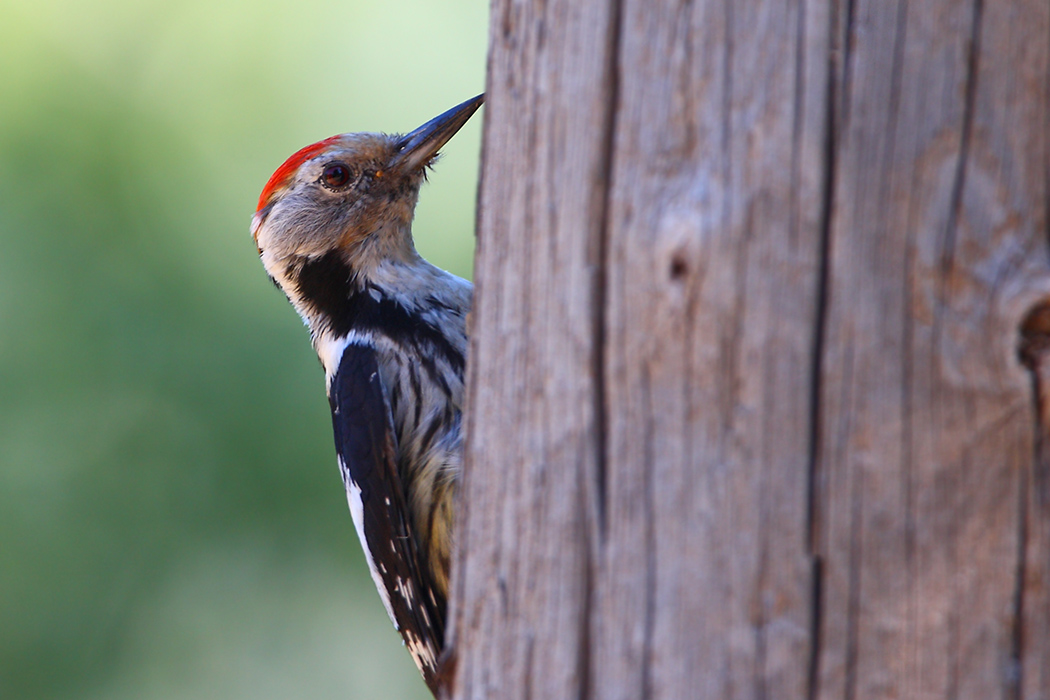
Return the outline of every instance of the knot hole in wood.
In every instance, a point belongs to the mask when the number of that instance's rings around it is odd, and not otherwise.
[[[688,275],[689,269],[688,262],[680,251],[671,257],[669,269],[669,276],[672,281],[680,281]]]
[[[1050,354],[1050,299],[1044,299],[1030,308],[1019,328],[1018,355],[1019,360],[1031,371],[1038,372],[1041,364],[1047,361],[1046,355]]]

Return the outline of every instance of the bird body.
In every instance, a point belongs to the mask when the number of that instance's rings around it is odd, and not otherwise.
[[[452,109],[405,136],[378,134],[344,134],[304,147],[279,166],[264,188],[251,227],[264,268],[303,318],[325,372],[338,458],[353,518],[373,578],[389,614],[429,686],[436,694],[443,643],[456,487],[462,464],[463,375],[467,342],[466,319],[472,300],[472,284],[428,263],[414,250],[411,225],[419,190],[435,154],[483,103],[482,95]]]

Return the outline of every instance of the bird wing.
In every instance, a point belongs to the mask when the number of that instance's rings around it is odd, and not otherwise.
[[[336,448],[352,514],[374,580],[388,612],[428,685],[436,692],[437,673],[444,636],[445,598],[435,587],[425,566],[413,533],[404,488],[396,466],[396,442],[388,399],[379,370],[375,349],[369,345],[351,343],[344,351],[329,388]]]

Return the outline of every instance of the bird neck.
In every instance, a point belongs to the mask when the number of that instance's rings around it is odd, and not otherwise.
[[[408,329],[419,329],[422,314],[438,299],[444,296],[443,288],[449,287],[454,294],[460,282],[469,288],[469,284],[433,266],[413,251],[411,258],[385,258],[365,267],[354,266],[343,250],[334,249],[320,256],[298,260],[288,267],[281,285],[310,329],[312,341],[328,375],[333,373],[347,343],[374,344],[377,336],[398,337]]]
[[[390,223],[362,236],[357,230],[348,230],[337,237],[326,235],[322,245],[304,245],[283,249],[278,245],[269,245],[260,250],[261,259],[273,281],[285,294],[315,336],[323,331],[337,329],[345,332],[351,321],[355,296],[375,286],[373,280],[390,275],[383,272],[390,267],[411,270],[426,265],[414,248],[409,222]]]
[[[328,331],[336,335],[344,335],[354,329],[361,319],[369,314],[373,302],[386,297],[396,297],[400,303],[411,305],[418,287],[416,280],[432,266],[416,254],[411,260],[386,259],[366,267],[353,264],[341,250],[334,249],[319,256],[299,260],[293,266],[288,276],[290,284],[284,285],[290,297],[304,319],[314,333]]]

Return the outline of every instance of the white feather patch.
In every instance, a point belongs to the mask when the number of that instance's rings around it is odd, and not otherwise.
[[[354,331],[350,331],[347,335],[334,337],[325,332],[314,339],[314,347],[325,370],[326,376],[326,386],[330,388],[331,382],[339,367],[345,349],[350,345],[374,347],[374,340],[371,334]]]
[[[364,519],[362,493],[360,489],[352,479],[346,478],[347,498],[353,521],[363,549],[368,567],[383,603],[395,628],[399,630],[385,584],[371,555],[364,533]],[[341,470],[346,475],[348,471],[341,457],[339,461]]]

